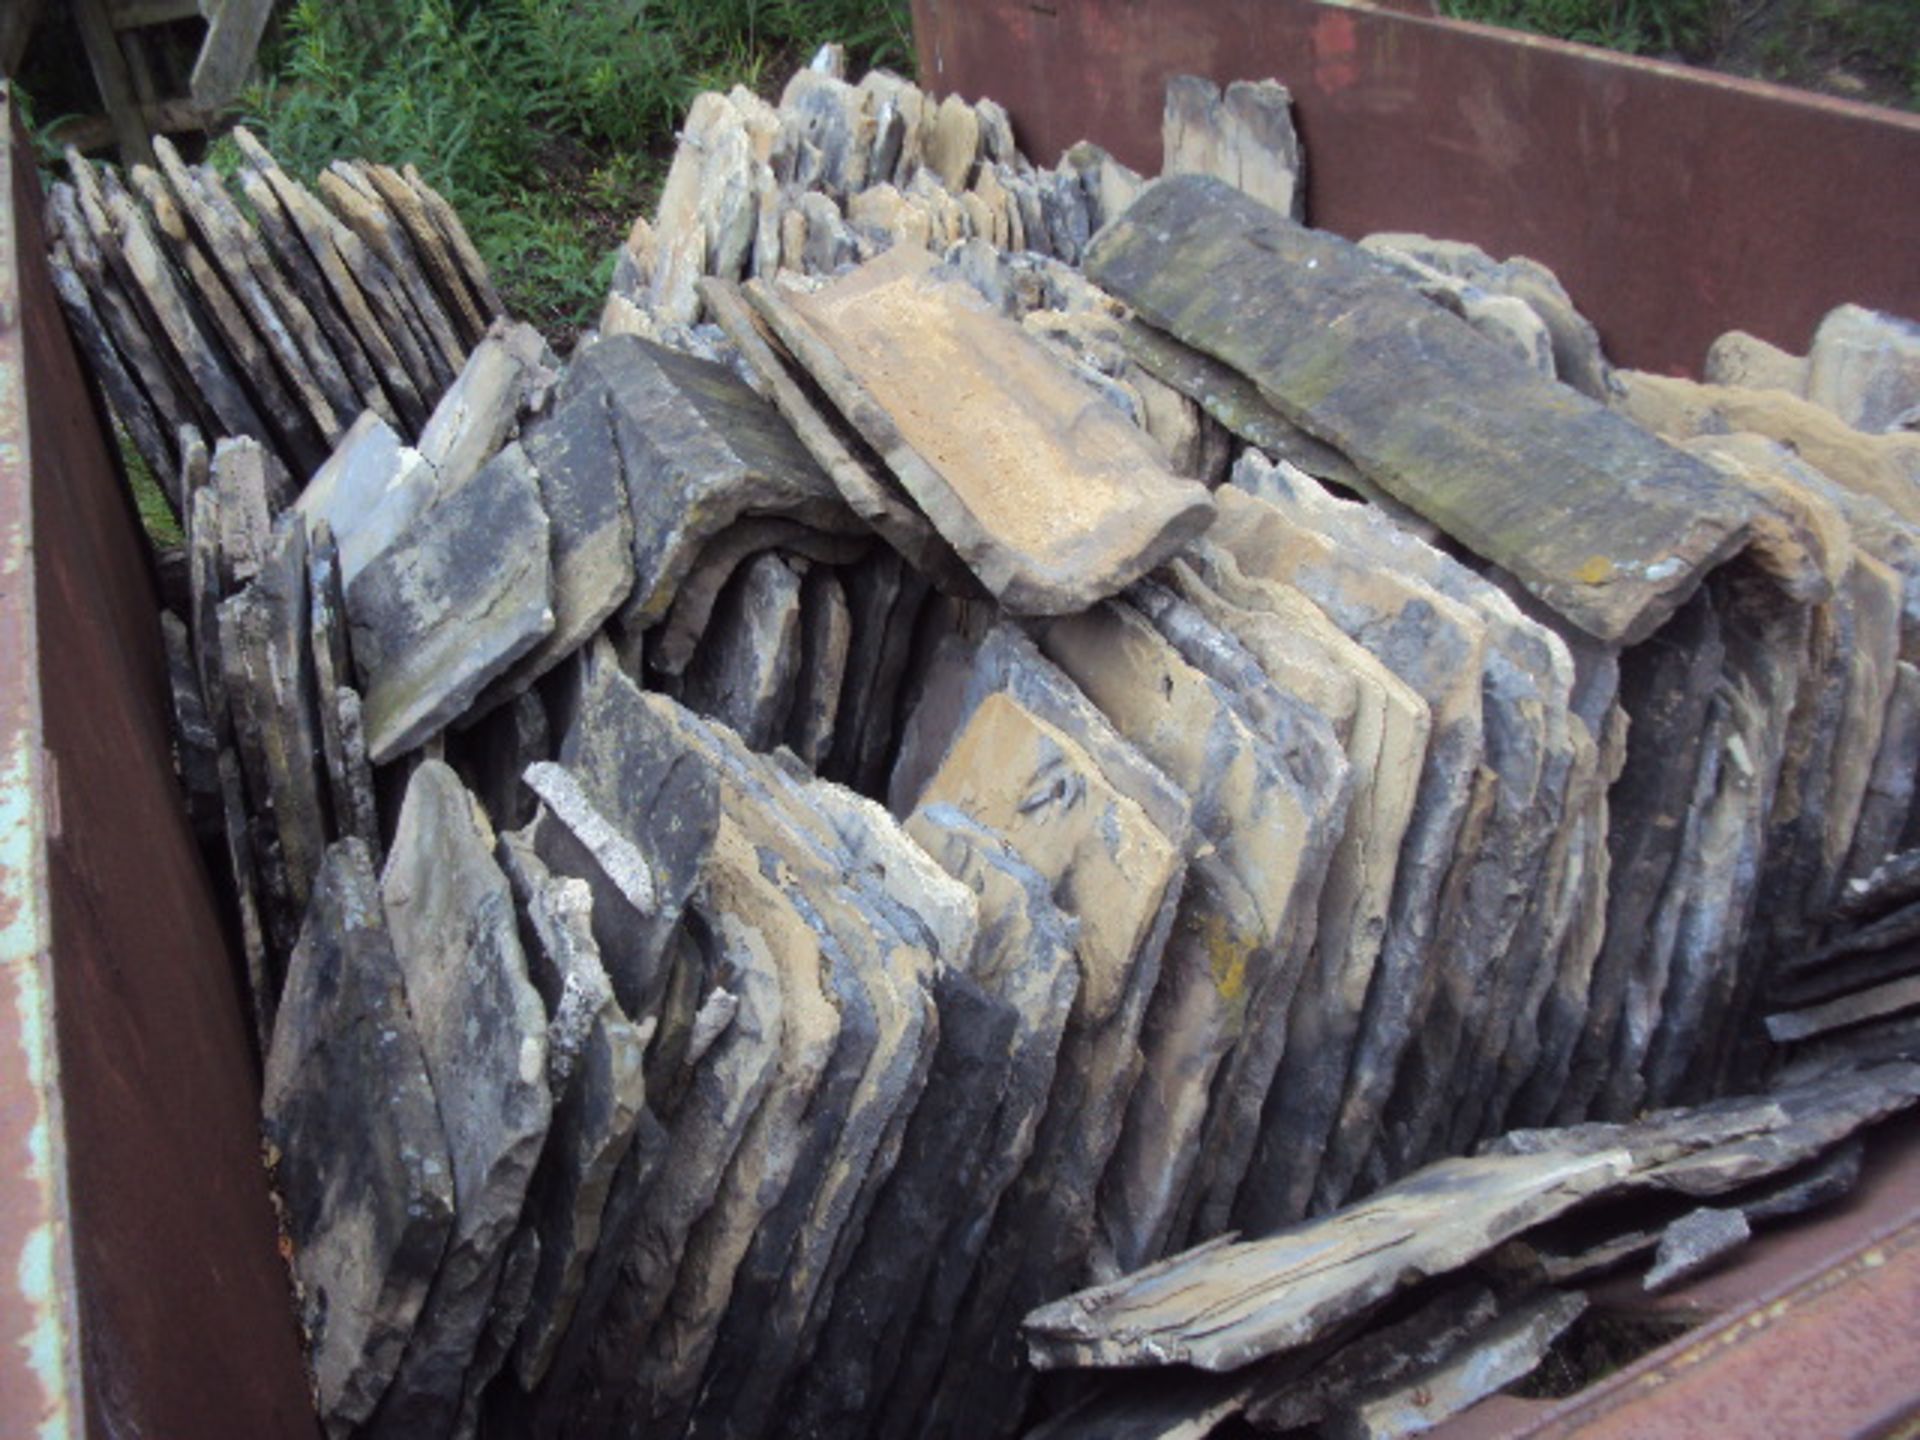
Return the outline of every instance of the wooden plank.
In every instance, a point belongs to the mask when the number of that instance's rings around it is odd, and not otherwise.
[[[74,0],[73,13],[123,162],[152,164],[154,159],[127,69],[104,0]]]
[[[140,122],[146,135],[173,134],[206,128],[212,118],[187,99],[167,99],[141,108]],[[105,115],[75,117],[56,122],[50,130],[50,141],[63,150],[70,146],[84,153],[92,153],[114,143],[116,139],[113,121]]]
[[[12,0],[9,4],[0,7],[0,75],[11,76],[17,69],[33,33],[45,0]]]
[[[115,30],[130,30],[198,17],[204,13],[200,0],[109,0],[109,13]]]
[[[261,37],[273,7],[272,0],[208,0],[209,31],[190,78],[190,93],[194,103],[207,110],[221,109],[237,96],[252,68]]]

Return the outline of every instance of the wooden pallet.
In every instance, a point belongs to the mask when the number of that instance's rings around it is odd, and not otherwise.
[[[105,114],[80,117],[61,126],[60,141],[88,150],[116,144],[123,160],[153,163],[150,135],[203,128],[238,96],[251,67],[274,0],[70,0],[71,10],[101,98]],[[150,58],[148,29],[194,18],[205,18],[207,28],[184,96],[161,93]],[[0,73],[13,75],[45,10],[44,0],[14,0],[0,9]]]

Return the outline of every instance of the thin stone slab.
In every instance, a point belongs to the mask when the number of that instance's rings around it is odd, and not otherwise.
[[[1897,851],[1901,830],[1913,806],[1917,771],[1911,758],[1920,751],[1920,668],[1902,660],[1897,663],[1891,694],[1888,698],[1880,747],[1875,757],[1843,875],[1843,885],[1835,894],[1836,909],[1856,892],[1851,888]]]
[[[321,1420],[330,1435],[344,1435],[366,1420],[392,1380],[437,1272],[454,1223],[455,1181],[434,1088],[379,902],[379,893],[365,846],[349,839],[329,849],[316,880],[313,903],[292,958],[283,1002],[265,1062],[262,1105],[265,1138],[277,1155],[277,1188],[284,1207]]]
[[[929,1070],[926,1091],[939,1102],[916,1107],[902,1143],[899,1158],[864,1226],[809,1364],[799,1376],[782,1423],[788,1434],[828,1434],[861,1428],[878,1399],[874,1363],[895,1327],[906,1324],[937,1255],[937,1244],[952,1220],[972,1221],[957,1210],[955,1179],[976,1169],[1015,1056],[1012,1045],[1017,1017],[1011,1004],[992,995],[961,970],[952,969],[936,977],[935,998],[940,1017],[940,1042]]]
[[[1338,1410],[1322,1432],[1340,1440],[1400,1440],[1423,1433],[1538,1369],[1556,1339],[1587,1309],[1587,1296],[1576,1293],[1551,1293],[1521,1305],[1464,1339],[1455,1353],[1388,1386],[1371,1387]]]
[[[550,1123],[546,1011],[529,978],[508,882],[493,861],[493,834],[477,805],[447,765],[430,759],[414,770],[381,881],[381,902],[446,1133],[453,1177],[455,1220],[447,1250],[392,1385],[369,1423],[369,1433],[394,1436],[444,1432],[459,1409],[469,1360],[480,1336]]]
[[[260,857],[268,931],[279,954],[292,948],[329,835],[322,779],[318,767],[322,752],[308,625],[307,545],[304,524],[283,516],[258,577],[219,606],[219,623],[224,687],[234,716],[234,733],[252,803],[254,848]]]
[[[365,750],[357,692],[350,687],[351,665],[338,553],[329,528],[323,523],[310,531],[308,546],[308,637],[314,677],[315,700],[334,835],[361,839],[375,856],[379,854],[379,822],[371,767]]]
[[[1002,605],[1021,613],[1058,614],[1082,609],[1151,569],[1206,527],[1212,512],[1203,488],[1174,476],[1150,441],[1087,393],[1037,340],[1005,319],[961,279],[943,273],[927,253],[899,247],[818,292],[778,294],[756,283],[747,290],[756,308],[849,422],[883,458],[920,509]],[[949,403],[933,404],[923,376],[936,371],[950,377]]]
[[[154,151],[180,210],[303,402],[324,444],[335,444],[357,401],[331,349],[310,314],[277,272],[262,274],[268,266],[256,235],[231,225],[230,207],[217,204],[204,195],[200,181],[165,136],[154,136]]]
[[[126,429],[138,452],[178,505],[182,493],[172,447],[163,441],[160,417],[117,351],[81,277],[57,257],[52,266],[53,284],[69,320],[69,328],[86,359],[89,369],[98,379],[115,416]]]
[[[676,1432],[684,1426],[733,1292],[737,1272],[767,1214],[778,1203],[806,1144],[805,1118],[837,1045],[840,1021],[829,992],[820,937],[781,892],[785,876],[767,873],[746,832],[723,813],[701,905],[710,923],[766,948],[767,963],[780,988],[779,1055],[766,1096],[743,1130],[712,1206],[690,1233],[681,1254],[671,1296],[638,1356],[638,1393],[633,1410],[650,1426]]]
[[[608,336],[575,356],[560,390],[562,402],[582,391],[601,391],[607,397],[626,474],[634,529],[635,585],[619,616],[623,626],[638,633],[662,621],[702,546],[744,514],[781,515],[826,530],[848,533],[858,526],[829,481],[776,412],[724,368],[632,336]]]
[[[1023,1326],[1034,1363],[1044,1368],[1189,1365],[1220,1372],[1307,1344],[1419,1279],[1451,1273],[1515,1235],[1618,1185],[1632,1165],[1625,1151],[1584,1154],[1490,1155],[1441,1161],[1355,1205],[1258,1241],[1222,1239],[1118,1280],[1043,1306],[1028,1316]]]
[[[827,927],[850,953],[854,980],[866,991],[875,1027],[871,1052],[846,1102],[845,1124],[827,1146],[815,1146],[801,1169],[812,1178],[793,1193],[805,1216],[792,1231],[792,1206],[769,1227],[772,1239],[788,1233],[794,1243],[766,1305],[744,1296],[729,1333],[734,1343],[725,1365],[710,1370],[704,1424],[719,1419],[750,1434],[776,1425],[784,1386],[813,1352],[857,1240],[900,1153],[908,1121],[919,1101],[938,1043],[939,1017],[931,994],[935,970],[971,947],[972,900],[909,844],[884,812],[836,787],[754,760],[723,732],[716,732],[727,749],[728,769],[752,787],[763,780],[762,802],[777,807],[807,843],[807,853],[787,852],[798,872],[815,872],[812,892]],[[823,880],[834,875],[855,877],[854,893],[841,900]],[[761,1339],[745,1344],[757,1328]]]
[[[365,410],[327,460],[313,475],[294,504],[312,525],[324,521],[332,530],[340,550],[342,584],[350,587],[371,562],[407,538],[441,489],[437,475],[415,448],[404,446],[398,434],[373,410]]]
[[[624,602],[633,585],[633,533],[622,462],[603,394],[580,393],[559,404],[551,414],[525,427],[519,440],[539,482],[541,504],[550,524],[554,629],[488,689],[475,706],[484,712],[532,684],[588,641]]]
[[[766,750],[782,736],[791,706],[799,665],[800,579],[777,552],[762,552],[741,569],[723,594],[707,638],[687,677],[682,696],[690,707],[738,732],[752,749]]]
[[[420,197],[390,166],[374,164],[363,166],[364,176],[401,224],[435,292],[458,326],[461,339],[468,344],[477,343],[488,326],[452,255]]]
[[[800,629],[800,664],[784,742],[805,765],[818,771],[829,752],[838,720],[851,643],[851,617],[844,585],[832,569],[816,566],[802,579]]]
[[[1920,322],[1850,304],[1829,311],[1814,334],[1807,357],[1806,395],[1854,427],[1871,433],[1920,428]]]
[[[1214,538],[1235,557],[1244,574],[1298,587],[1342,630],[1401,678],[1430,709],[1430,739],[1398,861],[1389,921],[1368,990],[1351,1063],[1325,1059],[1345,1079],[1337,1113],[1329,1114],[1320,1102],[1297,1110],[1288,1104],[1265,1124],[1252,1175],[1265,1177],[1239,1204],[1237,1217],[1250,1228],[1265,1228],[1304,1215],[1308,1193],[1329,1205],[1345,1194],[1374,1140],[1401,1054],[1420,1019],[1434,974],[1430,961],[1459,893],[1447,885],[1451,867],[1471,863],[1474,848],[1457,843],[1476,815],[1484,818],[1489,793],[1480,779],[1484,752],[1481,678],[1485,665],[1486,625],[1464,607],[1408,575],[1378,569],[1318,532],[1295,525],[1271,505],[1236,487],[1223,487]]]
[[[419,198],[440,236],[458,263],[462,276],[473,292],[481,311],[489,320],[505,318],[507,310],[492,282],[484,264],[453,207],[423,180],[414,166],[408,163],[400,173],[406,184]]]
[[[956,1315],[1003,1196],[1031,1156],[1049,1099],[1061,1045],[1081,979],[1075,955],[1080,923],[1055,904],[1048,879],[1022,859],[1004,838],[949,806],[937,804],[919,808],[906,822],[907,832],[939,863],[977,895],[981,925],[970,972],[989,992],[1010,1004],[1018,1021],[1009,1042],[1010,1065],[973,1167],[954,1172],[961,1191],[952,1201],[947,1225],[929,1250],[925,1279],[916,1307],[876,1338],[868,1373],[882,1433],[897,1434],[917,1421],[938,1378]]]
[[[1234,81],[1224,91],[1197,75],[1174,75],[1167,79],[1162,127],[1162,176],[1192,174],[1216,177],[1262,204],[1297,221],[1304,219],[1305,162],[1292,122],[1290,93],[1277,81]]]
[[[549,523],[541,505],[536,477],[519,445],[506,447],[466,483],[435,501],[404,540],[380,553],[346,588],[353,656],[364,681],[366,736],[372,761],[380,765],[431,738],[467,709],[483,689],[551,631]]]
[[[883,461],[829,403],[821,403],[809,389],[805,375],[770,334],[737,287],[711,280],[702,281],[702,294],[710,310],[776,408],[834,484],[850,508],[915,567],[946,592],[960,595],[981,594],[978,584],[941,535],[900,490]]]
[[[454,333],[454,324],[429,282],[408,232],[387,207],[385,198],[373,183],[368,166],[361,162],[335,159],[317,181],[324,196],[335,211],[382,260],[401,289],[402,297],[424,328],[432,345],[427,358],[438,375],[450,376],[458,371],[466,359],[466,347]]]
[[[306,408],[306,396],[297,394],[298,377],[290,384],[278,367],[279,353],[269,351],[255,320],[247,313],[188,227],[179,204],[158,173],[141,164],[129,168],[127,180],[143,203],[155,239],[183,277],[214,339],[234,362],[275,433],[301,470],[310,468],[324,457],[326,444]],[[314,395],[328,423],[338,426],[330,408],[318,394]]]
[[[284,504],[287,476],[270,451],[251,438],[230,437],[219,440],[211,460],[210,483],[220,499],[214,518],[218,521],[217,546],[220,588],[230,593],[253,579],[263,567],[273,544],[274,519]]]
[[[1141,1063],[1138,1036],[1183,877],[1183,853],[1105,775],[1088,749],[1001,690],[993,690],[977,703],[918,802],[924,807],[946,803],[1003,836],[1026,861],[1055,882],[1062,907],[1080,920],[1080,983],[1032,1160],[1004,1198],[954,1338],[935,1416],[972,1434],[997,1429],[1018,1411],[1025,1390],[1011,1342],[1013,1322],[1040,1297],[1085,1278],[1093,1246],[1096,1187],[1119,1136]]]
[[[1920,976],[1908,976],[1812,1006],[1768,1015],[1765,1020],[1768,1037],[1778,1044],[1797,1042],[1838,1029],[1897,1014],[1920,1006]]]
[[[1283,464],[1268,468],[1250,455],[1235,470],[1235,483],[1258,494],[1299,524],[1317,529],[1350,552],[1418,580],[1473,611],[1486,629],[1481,708],[1486,765],[1497,780],[1460,903],[1463,921],[1441,936],[1433,995],[1401,1066],[1373,1163],[1376,1176],[1395,1176],[1440,1153],[1458,1153],[1473,1137],[1437,1134],[1461,1096],[1480,1097],[1494,1088],[1502,1058],[1512,1049],[1531,1062],[1512,1025],[1527,983],[1539,964],[1538,941],[1520,931],[1560,826],[1566,781],[1574,758],[1567,722],[1574,667],[1566,647],[1549,631],[1526,620],[1505,594],[1364,506],[1337,500],[1307,476]],[[1478,1118],[1477,1104],[1471,1116],[1454,1118],[1452,1129],[1468,1129]]]
[[[587,863],[563,861],[555,834],[556,854],[542,846],[542,857],[554,869],[581,875],[595,885],[594,935],[623,1009],[638,1022],[658,1012],[670,979],[670,940],[700,879],[718,825],[719,795],[717,778],[705,767],[687,764],[676,728],[662,722],[661,712],[645,703],[605,646],[590,650],[575,715],[564,728],[558,758],[621,838],[638,850],[651,877],[653,905],[636,906],[581,846],[574,849]]]
[[[1347,241],[1302,229],[1216,180],[1183,175],[1159,182],[1099,238],[1088,258],[1088,275],[1175,337],[1245,372],[1286,416],[1348,454],[1371,478],[1476,552],[1497,563],[1575,624],[1602,639],[1631,642],[1652,632],[1689,594],[1704,573],[1743,545],[1751,506],[1707,469],[1509,357],[1364,259]]]
[[[778,550],[790,560],[834,566],[858,562],[870,545],[863,537],[822,533],[798,522],[778,517],[748,517],[734,523],[706,544],[679,589],[664,621],[647,637],[647,665],[665,675],[684,675],[706,637],[715,609],[730,580],[747,561],[761,551]]]
[[[1282,734],[1251,730],[1225,689],[1193,666],[1137,612],[1109,604],[1045,627],[1040,646],[1143,754],[1190,795],[1196,828],[1213,852],[1194,858],[1141,1035],[1145,1066],[1118,1147],[1102,1181],[1099,1219],[1103,1263],[1126,1272],[1163,1251],[1179,1199],[1200,1156],[1245,1134],[1244,1163],[1274,1066],[1230,1064],[1243,1038],[1282,1033],[1301,967],[1310,949],[1319,888],[1338,823],[1327,824],[1327,805],[1281,757]],[[1311,777],[1341,797],[1344,785],[1344,759],[1332,775]]]

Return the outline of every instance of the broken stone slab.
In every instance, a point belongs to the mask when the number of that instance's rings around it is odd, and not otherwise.
[[[173,724],[172,744],[174,768],[183,790],[196,835],[204,841],[213,841],[223,820],[217,766],[219,741],[209,717],[197,673],[187,624],[170,610],[162,610],[158,616],[166,662],[170,708]]]
[[[864,793],[878,793],[891,764],[898,744],[899,696],[910,665],[916,659],[921,615],[927,608],[930,584],[911,567],[900,566],[897,587],[881,586],[893,594],[880,627],[860,623],[875,616],[872,604],[849,604],[856,631],[850,643],[858,650],[875,647],[879,659],[858,671],[858,683],[845,690],[833,748],[829,755],[829,777]],[[864,600],[859,582],[855,582],[855,600]],[[847,573],[857,578],[862,572],[857,568]]]
[[[1373,1387],[1339,1408],[1324,1432],[1344,1440],[1394,1440],[1420,1434],[1536,1370],[1555,1341],[1587,1307],[1587,1296],[1576,1293],[1551,1293],[1519,1306],[1463,1340],[1457,1351],[1387,1387]]]
[[[1085,1277],[1094,1237],[1095,1191],[1118,1137],[1140,1068],[1138,1029],[1153,988],[1182,878],[1182,852],[1105,775],[1087,749],[1000,689],[981,698],[918,800],[922,807],[946,803],[1003,836],[1024,859],[1055,882],[1062,908],[1079,918],[1081,982],[1031,1161],[1007,1193],[981,1256],[975,1285],[956,1327],[935,1415],[972,1433],[1007,1422],[1025,1395],[1012,1336],[1012,1322],[1039,1298]]]
[[[383,764],[431,738],[466,710],[486,686],[553,630],[549,528],[532,467],[517,442],[501,451],[462,486],[442,496],[424,512],[407,537],[379,554],[346,588],[354,660],[363,678],[367,744],[373,764]]]
[[[1622,418],[1528,370],[1373,266],[1348,242],[1302,229],[1211,178],[1186,176],[1159,181],[1101,236],[1088,258],[1088,275],[1173,336],[1245,372],[1288,417],[1345,452],[1370,477],[1475,551],[1498,564],[1574,623],[1602,639],[1631,642],[1655,630],[1711,568],[1743,545],[1751,505],[1700,464],[1621,423]]]
[[[1654,1260],[1642,1280],[1642,1288],[1650,1293],[1669,1288],[1705,1270],[1748,1241],[1752,1234],[1747,1217],[1741,1210],[1701,1206],[1669,1224],[1661,1233]]]
[[[700,318],[700,302],[694,283],[706,272],[710,249],[707,212],[713,198],[709,193],[721,179],[723,169],[735,175],[746,163],[748,144],[741,114],[725,96],[709,91],[696,96],[688,113],[651,227],[657,242],[648,308],[665,323],[691,324]]]
[[[1451,1273],[1510,1238],[1618,1185],[1631,1169],[1630,1156],[1618,1150],[1588,1154],[1490,1155],[1441,1161],[1354,1205],[1263,1239],[1238,1242],[1223,1238],[1108,1284],[1083,1291],[1033,1311],[1022,1324],[1034,1363],[1042,1368],[1189,1365],[1220,1372],[1306,1344],[1419,1279]]]
[[[493,861],[493,834],[476,803],[447,765],[430,759],[414,770],[381,881],[381,903],[445,1129],[453,1179],[455,1218],[447,1249],[397,1373],[368,1426],[376,1434],[438,1433],[450,1424],[460,1405],[466,1371],[491,1302],[550,1123],[545,1009],[528,976],[508,881]]]
[[[691,708],[736,730],[752,749],[766,750],[782,736],[791,706],[799,667],[800,579],[777,552],[762,551],[741,568],[722,596],[708,635],[687,676],[682,695]]]
[[[587,642],[623,603],[634,585],[632,519],[620,454],[603,394],[578,393],[561,402],[551,414],[525,427],[520,442],[539,483],[541,505],[550,523],[554,628],[475,702],[480,714],[522,691]]]
[[[1827,1155],[1819,1157],[1752,1195],[1742,1193],[1737,1197],[1740,1209],[1750,1223],[1802,1214],[1851,1194],[1861,1175],[1866,1144],[1858,1135],[1835,1146]]]
[[[1192,75],[1174,75],[1167,79],[1162,127],[1162,176],[1195,174],[1215,177],[1269,208],[1298,221],[1304,219],[1305,159],[1292,123],[1290,93],[1275,80],[1232,82],[1223,93],[1208,80]]]
[[[397,432],[373,410],[363,410],[327,459],[312,475],[294,503],[311,528],[325,522],[339,547],[342,583],[349,586],[374,557],[403,538],[430,503],[435,490],[434,477],[416,450],[405,446]]]
[[[989,992],[1010,1004],[1018,1022],[1009,1042],[1010,1066],[973,1168],[953,1172],[962,1189],[951,1205],[949,1222],[931,1249],[917,1307],[877,1338],[870,1368],[871,1395],[884,1433],[895,1433],[923,1411],[943,1364],[954,1321],[1002,1197],[1031,1155],[1049,1099],[1063,1035],[1081,979],[1074,955],[1080,924],[1055,904],[1048,879],[1022,859],[1006,840],[949,805],[920,807],[905,823],[910,836],[977,896],[980,924],[970,972]]]
[[[726,369],[630,336],[613,336],[586,348],[572,361],[560,391],[563,403],[577,393],[598,391],[606,394],[626,475],[634,529],[635,585],[620,613],[621,625],[638,632],[662,620],[703,545],[743,515],[779,515],[828,531],[851,534],[859,523],[845,508],[836,491],[776,412]]]
[[[1920,668],[1902,660],[1897,663],[1891,694],[1887,702],[1880,748],[1876,754],[1843,874],[1843,886],[1835,892],[1836,911],[1860,892],[1854,888],[1898,849],[1901,828],[1913,807],[1916,773],[1910,758],[1920,751]]]
[[[438,348],[430,326],[416,310],[400,278],[373,244],[345,219],[359,194],[333,173],[322,172],[317,182],[323,195],[333,202],[330,207],[306,189],[296,186],[289,197],[294,205],[312,215],[324,232],[352,283],[358,285],[364,301],[385,333],[424,404],[430,404],[434,393],[451,380],[462,353],[454,346],[455,359],[451,362]]]
[[[787,746],[807,767],[818,770],[829,752],[835,732],[849,660],[851,618],[844,585],[830,568],[816,566],[802,578],[800,622],[800,660],[793,701],[784,738]]]
[[[263,568],[273,544],[274,520],[284,506],[288,481],[284,470],[270,450],[248,437],[227,437],[218,441],[211,461],[210,484],[220,499],[214,517],[218,521],[217,544],[220,589],[229,594],[252,580]]]
[[[234,734],[252,803],[254,837],[267,901],[264,914],[275,950],[283,955],[292,948],[329,835],[323,784],[317,769],[322,753],[308,624],[307,548],[304,524],[283,515],[257,577],[218,607],[223,684],[234,719]]]
[[[783,353],[736,287],[708,279],[700,284],[707,306],[765,389],[769,399],[831,480],[853,512],[945,592],[964,595],[979,593],[977,582],[930,522],[901,494],[883,462],[830,405],[817,403],[806,387],[802,372]]]
[[[1758,389],[1782,389],[1796,395],[1805,396],[1808,374],[1807,357],[1794,355],[1768,341],[1739,330],[1731,330],[1717,337],[1709,347],[1702,367],[1702,377],[1707,384],[1717,386],[1736,386]]]
[[[941,274],[931,256],[899,247],[817,293],[779,295],[761,285],[747,287],[755,307],[857,431],[882,456],[916,504],[997,599],[1018,612],[1058,614],[1081,609],[1142,575],[1207,526],[1212,514],[1204,489],[1173,476],[1148,439],[1088,394],[1036,341],[998,314],[964,282]],[[950,375],[959,403],[934,407],[920,379],[929,363]],[[992,436],[990,459],[978,459],[981,435]]]
[[[1777,1044],[1797,1042],[1838,1029],[1897,1014],[1920,1005],[1920,975],[1903,978],[1801,1009],[1770,1014],[1765,1019],[1767,1034]]]
[[[1554,376],[1592,399],[1606,404],[1612,392],[1611,371],[1594,326],[1576,309],[1564,287],[1547,267],[1520,255],[1499,262],[1478,247],[1462,241],[1441,240],[1410,233],[1388,232],[1367,236],[1360,243],[1365,250],[1405,256],[1441,274],[1525,304],[1544,325],[1550,338]]]
[[[283,1001],[266,1056],[262,1103],[265,1138],[277,1154],[276,1187],[283,1202],[321,1421],[330,1435],[344,1435],[367,1419],[391,1381],[441,1263],[454,1221],[455,1187],[440,1110],[382,912],[368,852],[358,840],[331,846],[316,878],[312,905],[292,956]]]
[[[432,494],[444,495],[460,487],[503,447],[524,415],[542,412],[557,381],[557,363],[537,330],[525,323],[497,322],[467,358],[457,377],[440,397],[419,434],[416,449],[436,478]]]
[[[553,869],[587,878],[595,888],[594,935],[623,1009],[638,1021],[657,1012],[670,979],[669,941],[698,882],[719,821],[718,783],[709,768],[687,764],[676,729],[665,724],[618,668],[609,648],[597,644],[589,653],[575,715],[564,729],[558,757],[595,807],[645,862],[652,882],[652,909],[635,906],[604,867],[616,861],[593,858],[580,841],[569,848],[559,826],[540,832],[541,856]]]
[[[809,562],[830,567],[852,563],[864,556],[869,544],[863,537],[822,533],[800,523],[779,517],[748,517],[736,522],[707,542],[680,587],[663,622],[648,636],[646,652],[648,666],[665,675],[685,674],[708,635],[716,607],[729,582],[748,560],[761,552],[777,550],[800,570]]]
[[[1506,294],[1491,293],[1466,280],[1457,279],[1411,255],[1365,246],[1385,267],[1414,286],[1423,296],[1463,319],[1479,333],[1508,351],[1514,358],[1548,378],[1556,378],[1552,337],[1543,320],[1527,304]]]
[[[1920,325],[1908,319],[1850,304],[1829,311],[1814,334],[1807,358],[1806,396],[1857,429],[1875,433],[1920,428]]]
[[[1319,826],[1325,807],[1280,756],[1281,734],[1251,730],[1223,688],[1193,667],[1139,613],[1109,605],[1046,626],[1040,647],[1193,803],[1194,824],[1214,852],[1192,860],[1154,997],[1143,1022],[1144,1067],[1116,1153],[1102,1180],[1099,1221],[1104,1260],[1118,1272],[1135,1268],[1163,1250],[1181,1194],[1198,1157],[1255,1129],[1273,1066],[1253,1064],[1242,1077],[1229,1062],[1244,1038],[1284,1031],[1284,1019],[1307,952],[1325,859],[1338,826]],[[1326,777],[1338,796],[1345,776]]]
[[[1854,429],[1822,406],[1784,391],[1701,385],[1676,377],[1622,370],[1615,403],[1620,412],[1655,433],[1677,442],[1712,433],[1754,432],[1791,449],[1799,459],[1847,491],[1880,501],[1910,524],[1920,523],[1920,502],[1913,490],[1920,473],[1920,436],[1901,432],[1870,434]]]

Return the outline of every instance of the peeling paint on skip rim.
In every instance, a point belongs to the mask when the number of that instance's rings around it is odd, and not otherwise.
[[[25,339],[21,325],[19,200],[36,192],[15,173],[22,149],[9,91],[0,97],[7,132],[0,146],[0,974],[8,992],[0,1002],[0,1425],[7,1433],[62,1440],[84,1431],[70,1239],[66,1225],[65,1161],[52,988],[45,801],[35,609]]]

